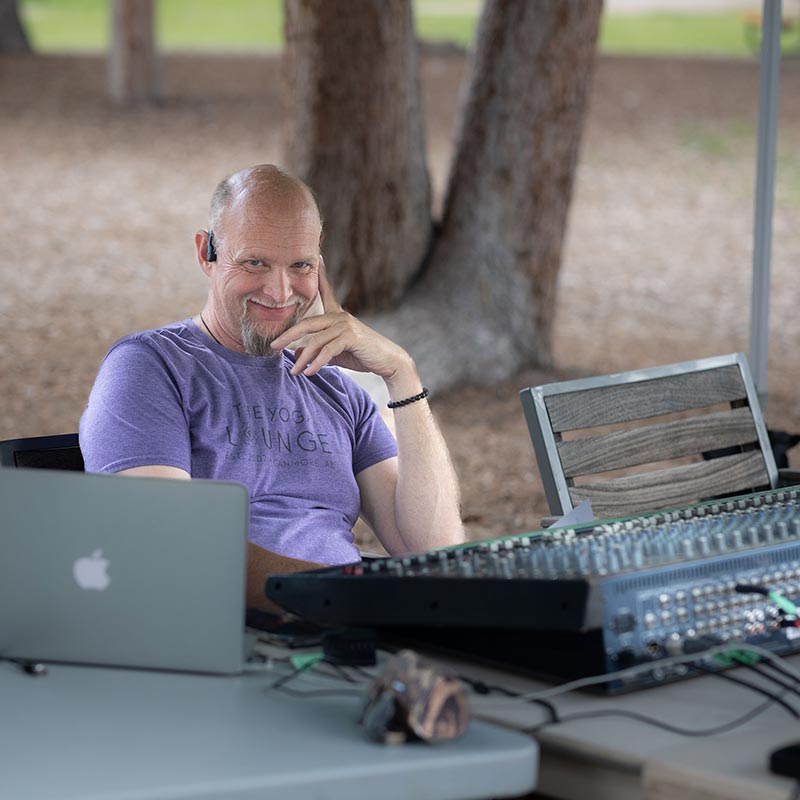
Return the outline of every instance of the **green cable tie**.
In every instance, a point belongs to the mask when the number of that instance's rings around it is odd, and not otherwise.
[[[783,611],[787,614],[793,616],[800,616],[800,609],[793,603],[785,597],[776,591],[771,591],[768,595],[771,600]]]
[[[313,653],[297,654],[290,657],[290,662],[295,670],[302,671],[312,668],[322,660],[324,656],[324,654],[320,652]]]
[[[735,649],[715,654],[712,658],[724,667],[729,667],[738,664],[752,664],[757,663],[760,659],[759,655],[750,651],[736,650]]]
[[[750,651],[735,650],[730,653],[734,661],[744,664],[751,665],[756,663],[761,660],[759,655]]]

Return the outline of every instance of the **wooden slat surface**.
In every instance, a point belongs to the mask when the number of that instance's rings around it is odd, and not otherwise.
[[[757,442],[757,432],[748,406],[723,412],[719,412],[590,437],[559,442],[557,446],[565,475],[569,478],[694,455],[710,450]]]
[[[699,463],[629,476],[570,488],[570,494],[575,505],[590,497],[595,516],[600,519],[615,517],[657,509],[687,505],[705,498],[769,487],[769,480],[760,451],[751,451]]]
[[[746,397],[746,390],[737,365],[729,366],[630,383],[624,383],[569,393],[548,395],[544,397],[553,430],[558,432],[625,422],[740,400]]]

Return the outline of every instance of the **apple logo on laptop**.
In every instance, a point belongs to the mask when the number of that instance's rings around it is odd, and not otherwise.
[[[73,564],[73,574],[76,582],[81,589],[106,590],[111,581],[107,571],[110,561],[102,556],[102,549],[93,552],[91,556],[78,558]]]

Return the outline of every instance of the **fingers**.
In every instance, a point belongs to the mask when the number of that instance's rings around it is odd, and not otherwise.
[[[343,332],[329,328],[308,337],[303,348],[295,352],[295,363],[289,372],[294,375],[304,374],[309,377],[317,373],[322,367],[332,362],[348,348],[348,338]]]
[[[273,341],[271,347],[276,350],[280,350],[286,347],[291,343],[305,336],[322,331],[330,327],[333,323],[331,316],[325,315],[326,316],[318,315],[305,318],[285,331]]]
[[[325,312],[337,311],[341,311],[342,307],[337,302],[331,285],[328,279],[324,259],[320,254],[318,274],[319,276],[319,292]]]

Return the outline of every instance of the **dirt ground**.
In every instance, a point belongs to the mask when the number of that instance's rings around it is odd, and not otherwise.
[[[281,160],[282,85],[277,57],[172,56],[163,65],[165,100],[159,108],[136,112],[113,109],[106,96],[103,60],[83,57],[0,58],[0,100],[4,190],[0,198],[0,232],[7,256],[2,263],[0,366],[4,380],[0,438],[74,431],[101,357],[118,336],[192,315],[202,306],[205,282],[193,258],[193,231],[204,226],[209,195],[220,177],[247,164]],[[555,371],[525,370],[503,385],[464,389],[434,398],[433,405],[449,443],[462,484],[465,517],[473,539],[532,530],[547,511],[518,397],[519,388],[556,379],[616,371],[748,349],[758,69],[753,61],[603,58],[598,61],[564,255],[555,336]],[[797,380],[800,373],[800,293],[796,272],[800,259],[800,61],[786,59],[781,74],[781,114],[774,227],[768,421],[771,427],[800,432]],[[464,62],[461,55],[439,51],[425,54],[422,65],[429,157],[438,208],[446,179]]]

